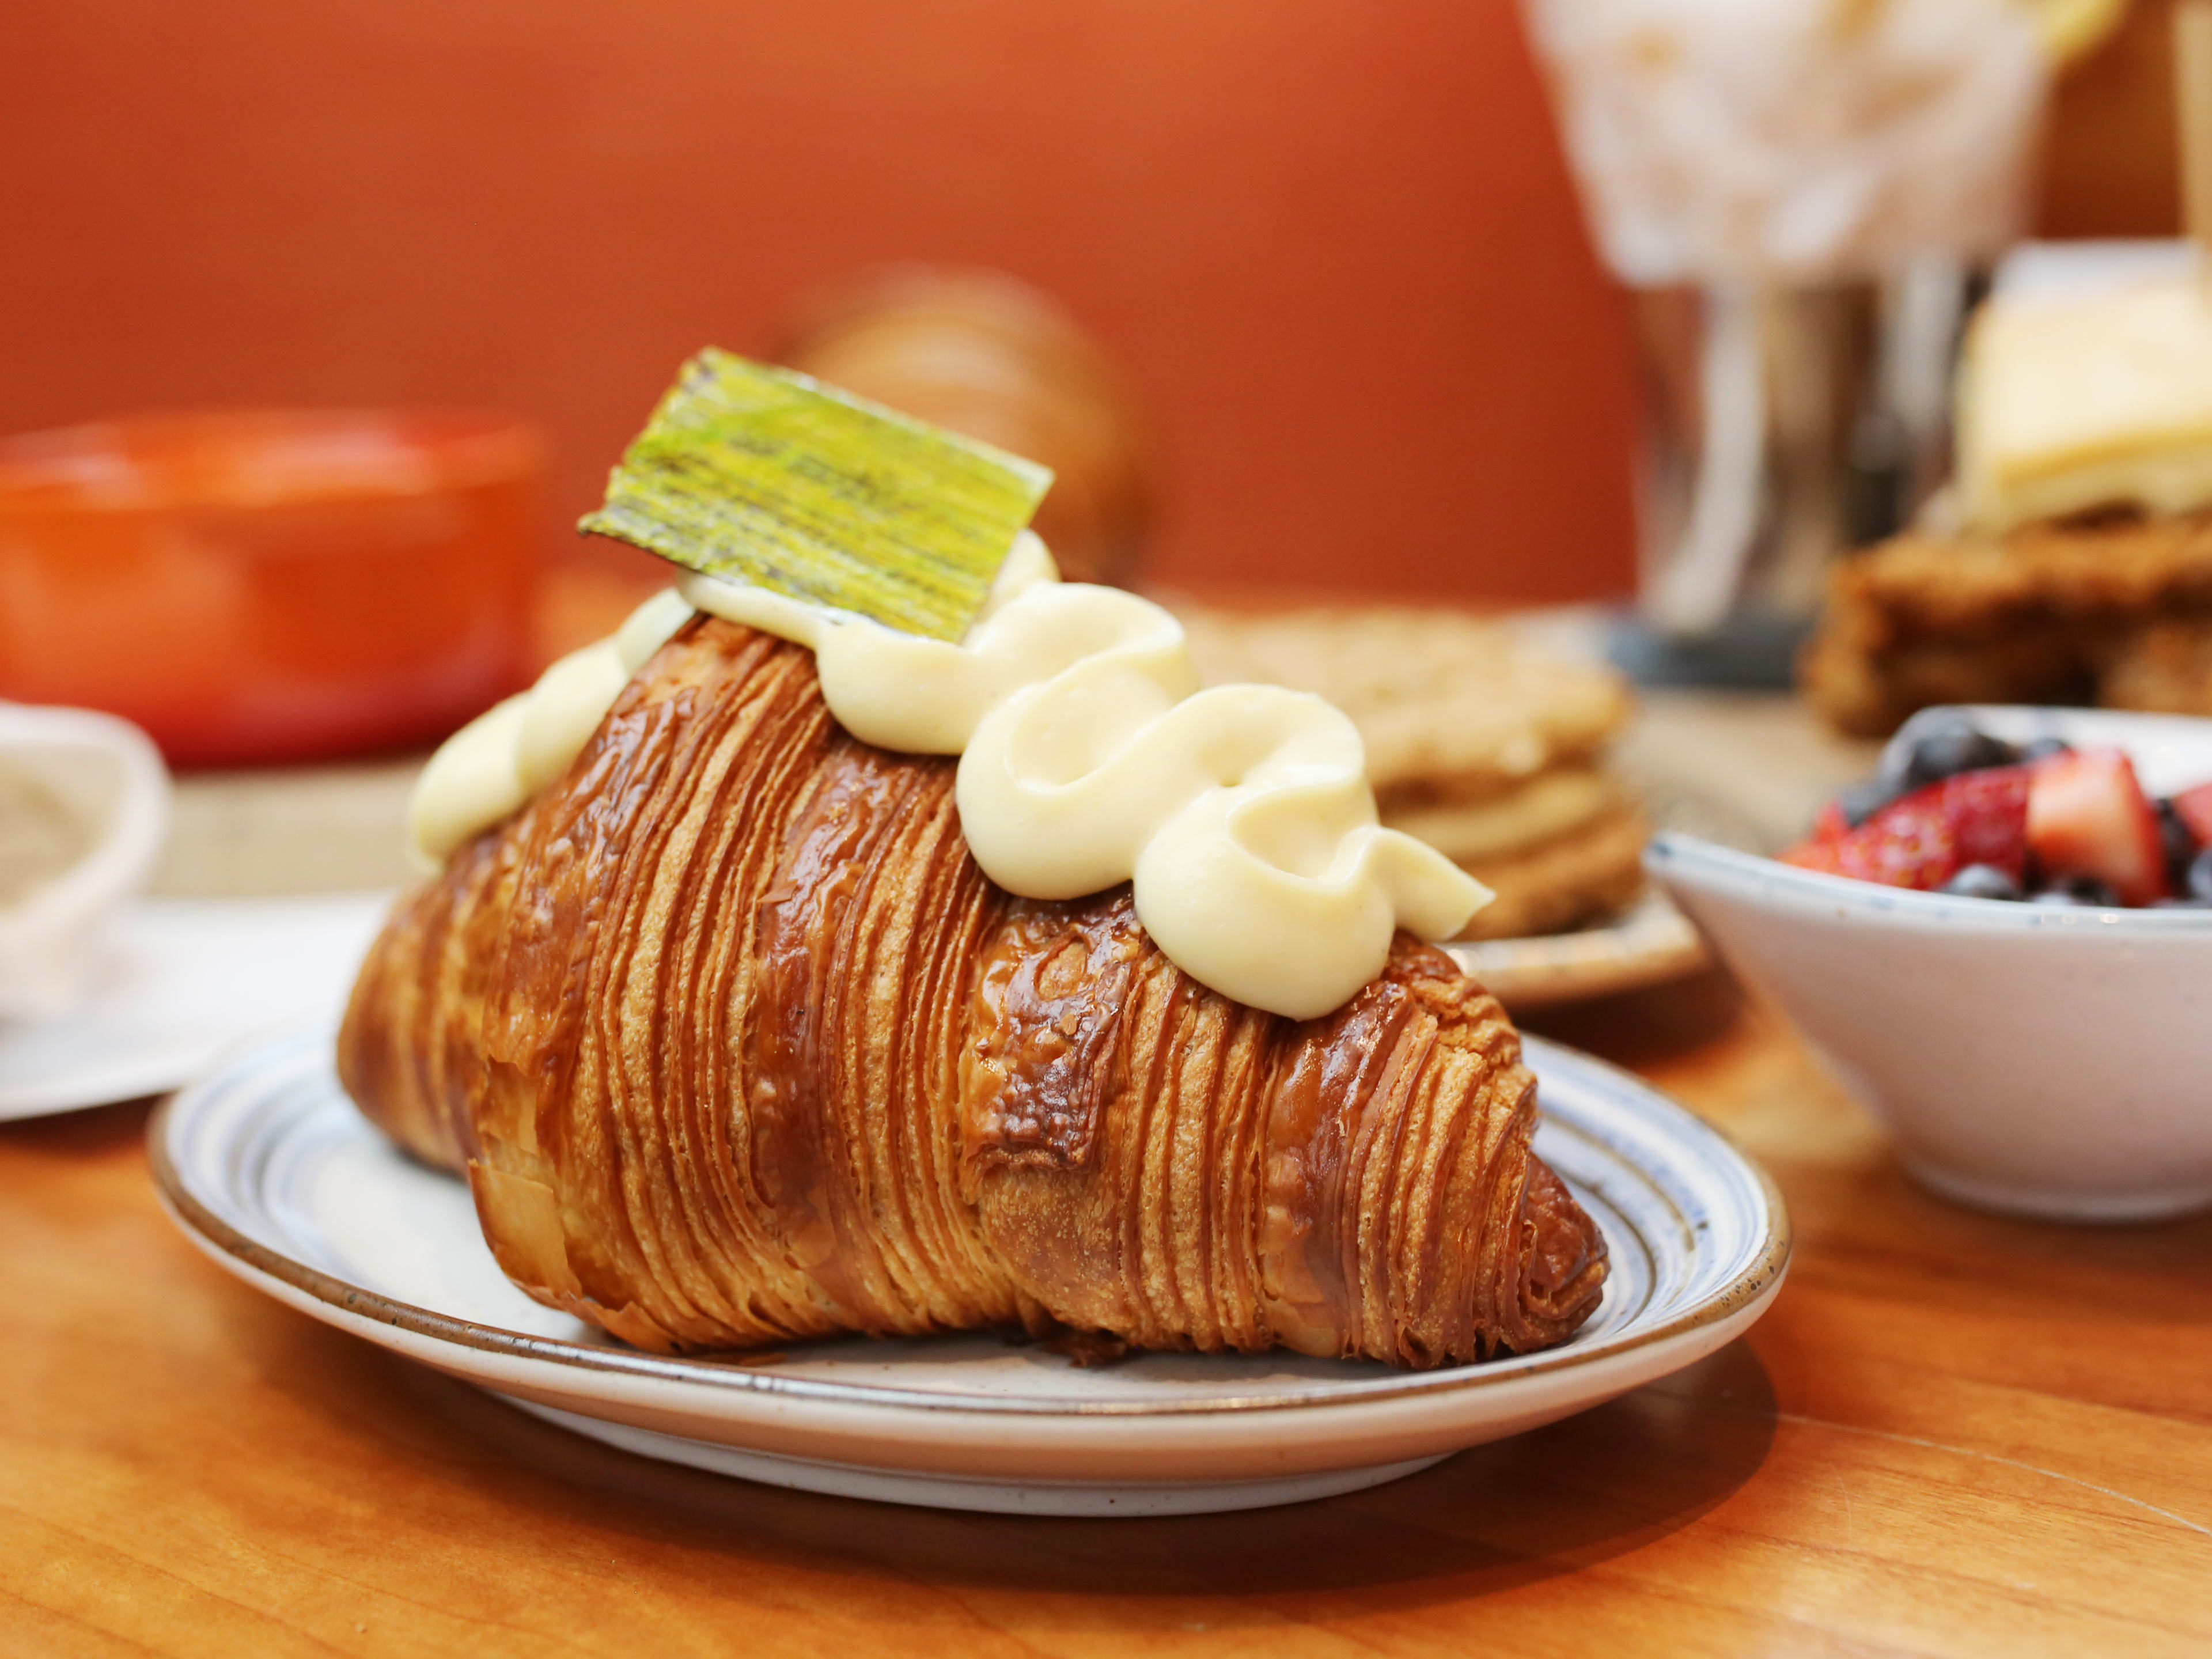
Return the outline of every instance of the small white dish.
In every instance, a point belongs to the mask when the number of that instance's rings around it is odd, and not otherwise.
[[[100,977],[114,921],[123,905],[149,881],[167,836],[169,812],[169,779],[159,753],[143,732],[125,720],[92,711],[0,702],[0,764],[9,771],[8,810],[26,815],[21,829],[46,817],[59,867],[33,880],[20,895],[0,895],[0,1031],[9,1023],[53,1018],[81,1002]]]
[[[1906,1167],[1935,1190],[1980,1208],[2079,1223],[2147,1221],[2212,1207],[2212,912],[2051,908],[1910,891],[1806,871],[1680,835],[1663,834],[1647,850],[1646,866],[1736,969],[1782,1007],[1854,1095],[1890,1129]],[[2081,747],[2117,746],[2129,752],[2148,791],[2160,795],[2212,778],[2212,720],[2056,708],[1978,707],[1923,712],[1894,741],[1907,744],[1932,720],[1966,713],[1984,731],[2014,742],[2053,735]]]
[[[1602,925],[1563,933],[1453,943],[1443,947],[1469,975],[1479,980],[1510,1009],[1520,1011],[1638,989],[1681,977],[1705,965],[1707,953],[1695,928],[1663,894],[1648,891],[1629,911]]]
[[[1255,1508],[1352,1491],[1404,1475],[1460,1449],[1583,1410],[1691,1363],[1745,1330],[1770,1304],[1787,1267],[1789,1224],[1772,1182],[1715,1131],[1633,1079],[1572,1051],[1530,1041],[1547,1108],[1537,1148],[1601,1222],[1613,1255],[1605,1301],[1589,1324],[1559,1350],[1476,1366],[1425,1373],[1287,1356],[1145,1355],[1095,1370],[990,1334],[907,1341],[851,1339],[793,1346],[771,1362],[665,1358],[630,1349],[528,1299],[502,1277],[483,1243],[465,1184],[408,1160],[355,1110],[333,1076],[329,1027],[298,1029],[243,1053],[166,1105],[149,1127],[150,1159],[165,1203],[197,1245],[247,1283],[324,1322],[502,1396],[550,1421],[644,1455],[786,1486],[932,1506],[1036,1514],[1132,1516]]]
[[[117,920],[96,980],[83,1000],[58,1019],[0,1023],[0,1121],[47,1115],[168,1091],[209,1068],[227,1048],[304,1016],[325,1018],[343,1004],[362,959],[391,904],[388,892],[241,899],[145,899],[126,907]]]

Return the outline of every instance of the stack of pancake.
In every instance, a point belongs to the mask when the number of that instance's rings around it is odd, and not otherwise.
[[[1605,667],[1554,658],[1525,645],[1505,627],[1447,611],[1357,608],[1246,616],[1170,599],[1185,625],[1201,678],[1209,684],[1252,680],[1316,692],[1341,708],[1360,729],[1382,822],[1431,842],[1498,893],[1463,936],[1485,939],[1561,932],[1608,916],[1631,902],[1642,888],[1640,855],[1650,827],[1632,797],[1603,767],[1603,751],[1633,709],[1625,684]]]

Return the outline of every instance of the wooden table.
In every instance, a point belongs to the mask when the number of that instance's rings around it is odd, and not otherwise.
[[[1945,1205],[1908,1182],[1871,1125],[1820,1076],[1774,1018],[1711,977],[1528,1022],[1638,1069],[1727,1128],[1774,1170],[1793,1209],[1798,1244],[1790,1284],[1752,1335],[1686,1372],[1577,1418],[1354,1497],[1249,1515],[1106,1523],[973,1516],[814,1498],[659,1465],[574,1437],[274,1304],[204,1261],[161,1214],[144,1170],[143,1103],[0,1129],[0,1291],[14,1318],[0,1354],[0,1653],[795,1655],[1466,1654],[2201,1654],[2212,1652],[2212,1219],[2124,1231],[2069,1230],[1992,1219]],[[259,785],[208,784],[191,811],[219,819]],[[1788,744],[1785,717],[1747,707],[1733,715]]]

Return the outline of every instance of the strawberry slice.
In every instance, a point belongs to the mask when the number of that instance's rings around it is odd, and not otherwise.
[[[1929,786],[1887,805],[1856,830],[1837,836],[1825,819],[1813,839],[1781,855],[1784,861],[1800,867],[1923,891],[1939,887],[1969,864],[1991,864],[2018,881],[2025,873],[2030,777],[2028,768],[2009,767],[1970,771]]]
[[[2212,847],[2212,781],[2185,791],[2171,799],[2174,811],[2191,830],[2200,848]]]
[[[2081,750],[2050,757],[2033,766],[2027,811],[2027,841],[2045,875],[2087,876],[2108,884],[2125,904],[2141,907],[2168,892],[2163,838],[2156,811],[2141,787],[2130,760],[2118,750]]]
[[[2025,878],[2029,845],[2027,830],[2033,775],[2024,766],[1982,769],[1957,775],[1935,787],[1941,806],[1954,825],[1959,867],[1978,864],[1996,867],[2018,882]]]
[[[1809,840],[1814,843],[1826,844],[1838,842],[1851,833],[1851,827],[1839,803],[1831,801],[1823,807],[1817,817]]]

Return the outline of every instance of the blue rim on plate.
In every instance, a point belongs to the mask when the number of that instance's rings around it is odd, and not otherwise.
[[[320,1243],[299,1197],[339,1156],[400,1158],[354,1109],[335,1080],[328,1026],[299,1027],[235,1056],[217,1073],[167,1102],[149,1124],[149,1158],[161,1197],[191,1239],[222,1265],[317,1316],[363,1332],[365,1321],[410,1336],[533,1365],[623,1375],[717,1394],[986,1413],[1137,1417],[1281,1410],[1495,1389],[1688,1337],[1765,1304],[1785,1273],[1790,1249],[1788,1214],[1771,1177],[1718,1132],[1629,1074],[1558,1044],[1523,1039],[1548,1101],[1537,1148],[1601,1220],[1614,1258],[1606,1304],[1577,1337],[1556,1350],[1432,1372],[1400,1372],[1364,1362],[1342,1362],[1357,1375],[1288,1389],[1197,1394],[1174,1386],[1117,1400],[963,1393],[811,1378],[724,1360],[655,1355],[580,1334],[572,1339],[516,1329],[419,1304],[369,1283]],[[467,1202],[465,1185],[409,1166],[411,1176],[446,1182],[457,1204]]]

